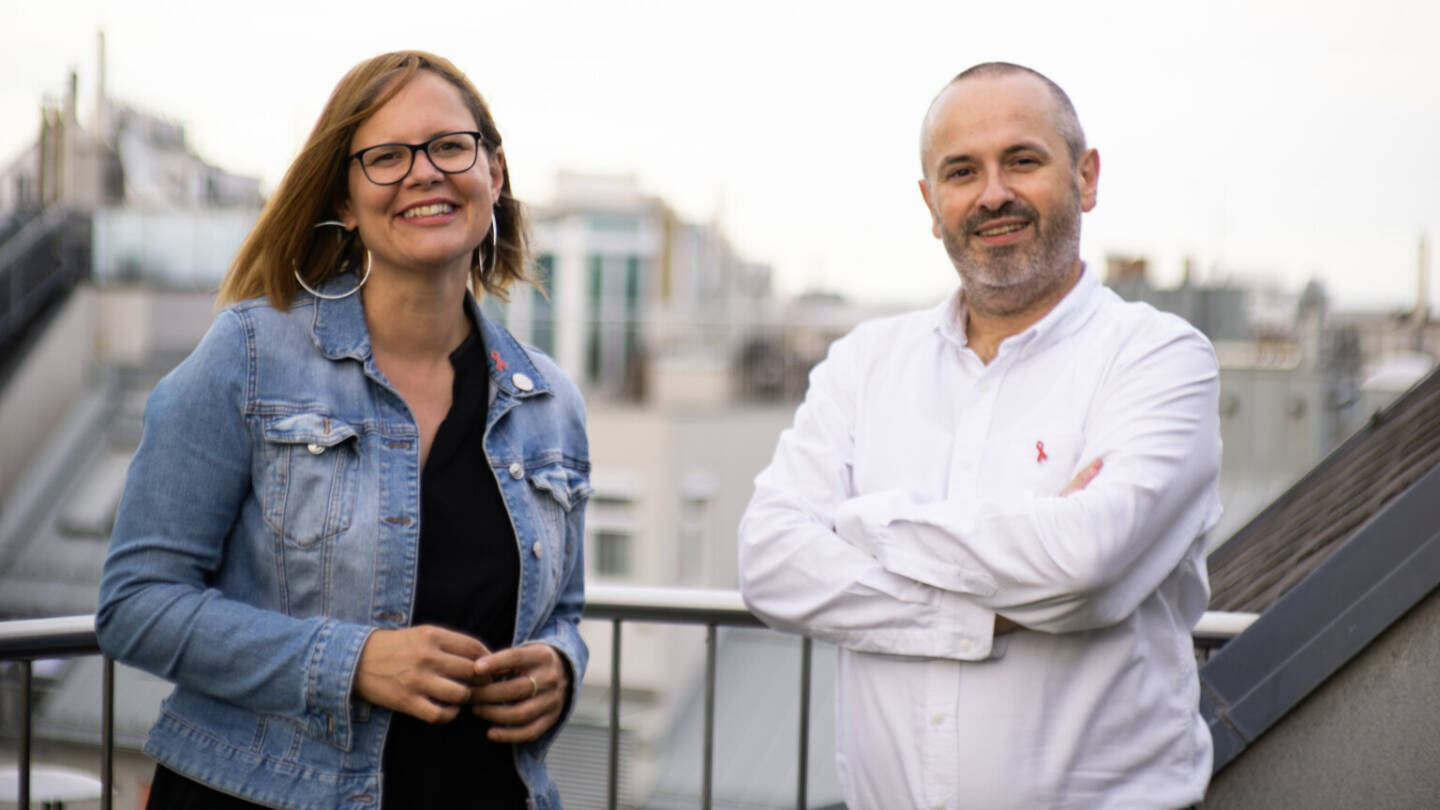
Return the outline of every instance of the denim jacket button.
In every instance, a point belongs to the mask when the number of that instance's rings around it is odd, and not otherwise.
[[[532,552],[534,557],[538,558],[542,557],[543,548],[541,543],[537,541],[532,546]]]
[[[317,443],[309,443],[307,446],[307,451],[313,455],[321,455],[326,449],[324,446]]]
[[[523,392],[528,392],[534,389],[534,383],[527,375],[518,372],[512,375],[512,382],[516,388]]]
[[[524,474],[524,468],[522,464],[518,462],[514,462],[509,466],[508,471],[509,475],[514,479],[521,479]]]

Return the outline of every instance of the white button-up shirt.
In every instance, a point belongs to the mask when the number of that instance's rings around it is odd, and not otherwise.
[[[1119,298],[1086,269],[1071,292],[1042,321],[1003,342],[988,366],[966,345],[962,293],[931,310],[868,322],[837,342],[811,376],[809,391],[757,486],[740,528],[740,575],[746,603],[771,626],[839,644],[837,743],[841,785],[850,808],[1179,808],[1201,800],[1211,769],[1211,739],[1198,711],[1198,685],[1190,632],[1208,604],[1204,535],[1219,519],[1218,369],[1210,342],[1181,319]],[[1100,473],[1084,490],[1059,496],[1073,476],[1094,458],[1104,459]],[[994,637],[997,614],[1028,628]]]

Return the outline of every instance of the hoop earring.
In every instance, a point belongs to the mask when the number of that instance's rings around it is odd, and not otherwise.
[[[346,298],[358,292],[369,279],[372,268],[372,258],[370,250],[366,248],[366,262],[364,275],[356,286],[349,291],[339,294],[328,294],[322,293],[309,285],[302,277],[296,263],[292,260],[293,273],[300,286],[315,297],[328,300],[338,300]],[[345,229],[344,223],[332,220],[320,222],[313,226],[312,230],[324,227],[335,226]]]
[[[498,222],[496,215],[496,207],[492,205],[492,225],[491,229],[492,243],[490,266],[489,270],[486,274],[493,273],[498,265],[498,241],[499,237]]]

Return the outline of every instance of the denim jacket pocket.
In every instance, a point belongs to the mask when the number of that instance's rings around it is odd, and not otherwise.
[[[305,547],[349,529],[355,499],[359,434],[350,424],[320,412],[266,418],[262,425],[266,468],[263,489],[264,517],[270,528],[294,546]]]
[[[535,503],[539,527],[552,552],[547,555],[551,561],[549,570],[554,584],[557,588],[564,573],[564,560],[568,555],[560,552],[566,551],[568,521],[571,512],[582,505],[593,490],[584,474],[561,463],[554,463],[532,471],[528,480],[536,494]],[[579,542],[578,536],[574,541]]]
[[[587,497],[592,490],[585,476],[581,473],[560,463],[556,463],[534,470],[529,477],[530,483],[538,490],[549,493],[560,507],[567,512]]]

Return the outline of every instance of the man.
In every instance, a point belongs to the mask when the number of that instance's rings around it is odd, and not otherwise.
[[[1181,319],[1117,298],[1078,258],[1080,217],[1095,206],[1100,157],[1086,145],[1073,106],[1060,88],[1027,67],[989,62],[962,73],[937,95],[923,123],[920,190],[962,286],[938,308],[863,324],[833,345],[757,487],[741,524],[739,562],[743,593],[750,608],[772,626],[839,644],[837,735],[838,777],[851,810],[879,808],[1181,808],[1201,800],[1211,768],[1211,740],[1198,712],[1198,688],[1190,632],[1208,601],[1203,538],[1218,518],[1218,372],[1211,345]]]

